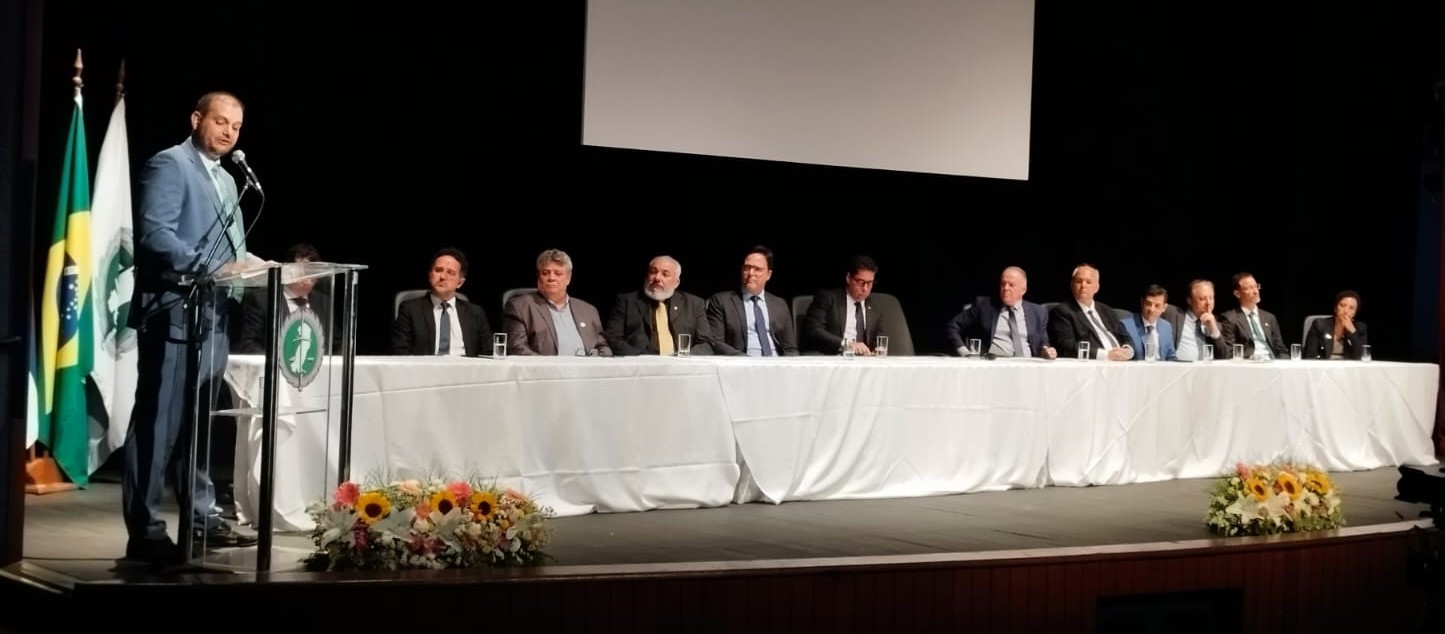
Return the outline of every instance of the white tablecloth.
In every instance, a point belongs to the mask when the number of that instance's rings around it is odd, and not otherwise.
[[[366,357],[356,360],[351,477],[358,481],[432,477],[473,477],[514,487],[533,495],[560,515],[724,505],[730,502],[740,473],[733,436],[712,366],[664,359],[617,359],[514,357],[504,360],[423,357]],[[312,526],[304,507],[328,494],[335,483],[335,440],[339,412],[333,407],[329,426],[324,414],[282,417],[275,504],[278,528],[303,530]],[[234,356],[226,377],[245,405],[259,406],[262,359]],[[259,477],[247,474],[244,492],[238,472],[237,505],[254,518]],[[321,387],[324,374],[302,394],[283,386],[280,406],[290,407]],[[251,442],[241,463],[259,469],[259,444]],[[260,421],[251,419],[243,427],[256,431]],[[329,434],[332,439],[329,453],[320,449]]]
[[[1341,470],[1435,463],[1430,436],[1435,414],[1438,365],[1379,362],[1163,363],[980,361],[936,357],[751,359],[738,357],[634,358],[513,357],[503,360],[418,357],[361,357],[357,361],[352,460],[352,479],[473,475],[527,490],[562,515],[721,505],[731,502],[916,496],[1051,485],[1113,484],[1218,475],[1237,463],[1289,459]],[[335,407],[331,413],[281,417],[278,447],[276,506],[278,528],[307,529],[304,507],[328,494],[335,481]],[[243,513],[254,518],[259,422],[248,419],[238,442],[237,502]],[[259,405],[260,357],[234,356],[226,377],[245,405]],[[329,376],[324,372],[304,393],[282,386],[282,408],[311,404]]]

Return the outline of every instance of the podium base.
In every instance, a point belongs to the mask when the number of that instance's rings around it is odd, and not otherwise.
[[[66,481],[58,466],[50,456],[31,459],[25,464],[26,478],[25,490],[27,494],[40,495],[76,490],[78,488],[72,482]]]

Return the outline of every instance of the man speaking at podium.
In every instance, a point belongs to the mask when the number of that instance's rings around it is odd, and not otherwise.
[[[123,514],[128,534],[126,559],[160,565],[183,562],[187,554],[179,552],[158,512],[168,468],[182,511],[193,501],[195,538],[204,538],[209,547],[254,545],[255,538],[236,533],[221,519],[210,478],[203,471],[195,474],[194,489],[183,448],[188,446],[189,413],[197,411],[186,375],[192,362],[190,340],[195,338],[203,360],[218,360],[197,372],[201,423],[209,418],[211,385],[220,381],[228,349],[227,322],[237,301],[224,291],[213,294],[181,282],[188,276],[231,273],[255,266],[261,261],[248,253],[235,179],[222,167],[222,159],[234,150],[244,118],[244,105],[231,93],[213,92],[201,97],[190,117],[191,138],[154,155],[142,168],[140,205],[135,217],[136,281],[130,324],[139,334],[137,395],[126,442],[123,487]],[[201,329],[187,328],[187,298],[202,303]],[[260,188],[244,162],[232,157],[246,175],[248,187]]]

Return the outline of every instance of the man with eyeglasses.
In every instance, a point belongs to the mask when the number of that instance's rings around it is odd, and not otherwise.
[[[865,254],[853,257],[844,279],[845,287],[817,291],[806,315],[802,335],[802,352],[813,354],[836,355],[844,352],[845,344],[856,355],[871,355],[878,336],[888,334],[881,312],[876,311],[870,298],[878,270],[876,262]]]
[[[1239,303],[1239,308],[1226,311],[1221,317],[1221,329],[1226,349],[1224,354],[1232,355],[1233,346],[1239,344],[1243,346],[1243,359],[1266,360],[1273,358],[1287,357],[1288,352],[1278,328],[1278,320],[1273,314],[1258,308],[1262,287],[1251,273],[1241,272],[1234,276],[1234,294]]]

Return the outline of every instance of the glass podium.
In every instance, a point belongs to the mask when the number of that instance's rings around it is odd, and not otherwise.
[[[331,491],[349,476],[358,276],[364,265],[312,262],[258,264],[245,270],[192,280],[185,340],[190,343],[186,393],[191,394],[191,432],[174,450],[181,453],[192,495],[180,497],[178,542],[189,566],[233,572],[260,572],[302,569],[302,559],[313,549],[303,509],[290,509],[277,527],[277,477],[308,482],[307,490]],[[233,447],[211,442],[223,425],[235,429],[233,483],[238,522],[223,520],[213,481],[213,456],[221,456],[217,468],[231,468],[226,458]],[[294,442],[306,457],[283,465],[278,475],[277,444]],[[227,381],[245,381],[249,389],[233,391]],[[232,524],[248,524],[255,531],[254,541],[247,530]]]

